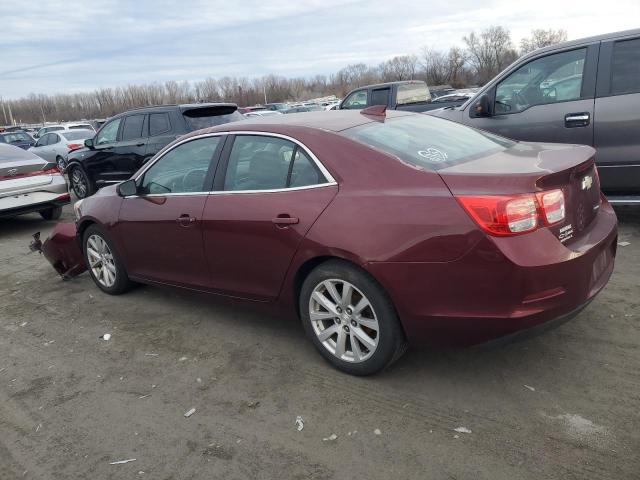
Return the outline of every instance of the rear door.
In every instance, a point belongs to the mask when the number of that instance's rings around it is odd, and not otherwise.
[[[208,267],[204,255],[202,239],[202,213],[208,193],[212,189],[213,173],[224,140],[224,136],[208,136],[193,139],[175,146],[163,154],[137,178],[138,195],[124,198],[119,214],[118,233],[125,249],[127,260],[127,269],[131,275],[159,282],[182,286],[202,288],[209,283]]]
[[[595,83],[595,76],[599,43],[593,45],[542,55],[520,66],[497,83],[490,93],[493,115],[488,117],[473,117],[473,106],[463,121],[474,127],[488,130],[510,138],[519,140],[593,145],[593,126]]]
[[[595,134],[594,143],[597,150],[596,157],[601,180],[602,189],[609,192],[636,194],[640,191],[640,38],[626,38],[621,40],[605,42],[601,45],[595,112]]]
[[[308,230],[338,191],[333,179],[307,149],[290,139],[268,134],[242,134],[231,138],[216,176],[216,190],[208,197],[203,216],[203,234],[206,258],[211,274],[211,286],[214,291],[234,296],[263,300],[270,300],[278,296],[284,277],[295,252]]]

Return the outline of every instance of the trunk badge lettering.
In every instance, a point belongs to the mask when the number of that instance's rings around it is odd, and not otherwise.
[[[573,234],[573,229],[571,224],[566,225],[561,228],[560,228],[558,237],[561,242],[564,242],[569,239],[572,238]]]
[[[587,190],[591,188],[593,181],[592,177],[591,175],[587,175],[582,179],[581,188],[583,190]]]

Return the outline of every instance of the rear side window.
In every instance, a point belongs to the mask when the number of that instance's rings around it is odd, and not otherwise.
[[[149,136],[156,136],[165,133],[169,131],[171,127],[168,113],[152,113],[149,117]]]
[[[139,115],[132,115],[125,117],[124,124],[122,131],[122,141],[137,139],[143,137],[143,129],[145,114]]]
[[[209,107],[195,108],[184,111],[183,114],[187,124],[190,130],[197,130],[224,124],[244,119],[245,117],[237,112],[237,107],[217,106],[215,107]]]
[[[327,182],[308,155],[297,145],[290,141],[276,137],[252,135],[240,135],[235,138],[229,160],[225,177],[224,190],[229,191],[270,190],[308,186]]]
[[[614,43],[612,60],[611,89],[611,94],[619,94],[640,92],[640,39],[620,41]]]
[[[412,115],[397,118],[387,119],[384,123],[374,122],[344,130],[342,134],[354,140],[397,157],[401,160],[426,169],[435,170],[452,166],[484,156],[502,151],[515,145],[513,141],[457,123],[425,115]]]
[[[388,105],[390,91],[389,87],[384,89],[378,89],[372,91],[371,101],[371,105]]]
[[[397,86],[397,105],[403,105],[429,101],[431,97],[427,84],[420,82],[413,83],[401,84]]]

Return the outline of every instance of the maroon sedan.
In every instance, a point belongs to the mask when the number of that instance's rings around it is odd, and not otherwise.
[[[612,272],[616,250],[617,224],[615,213],[600,192],[592,147],[516,142],[445,120],[406,112],[386,112],[374,106],[366,110],[309,113],[253,119],[194,132],[170,144],[127,181],[75,204],[76,224],[59,224],[42,249],[61,274],[76,275],[87,267],[98,288],[109,294],[123,294],[134,282],[168,285],[283,306],[297,313],[316,348],[333,366],[353,374],[372,374],[401,356],[407,344],[474,344],[548,326],[576,315],[606,284]]]

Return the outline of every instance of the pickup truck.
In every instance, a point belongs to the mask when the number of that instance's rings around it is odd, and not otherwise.
[[[450,107],[428,113],[517,140],[591,145],[596,148],[596,160],[602,190],[612,204],[640,204],[640,74],[640,28],[572,41],[540,49],[524,56],[495,77],[472,98],[459,107]]]
[[[349,92],[340,104],[338,109],[362,109],[376,105],[385,105],[389,109],[422,112],[449,106],[459,106],[465,102],[459,100],[451,101],[440,101],[432,99],[427,85],[424,81],[410,80],[384,83],[360,87]]]

